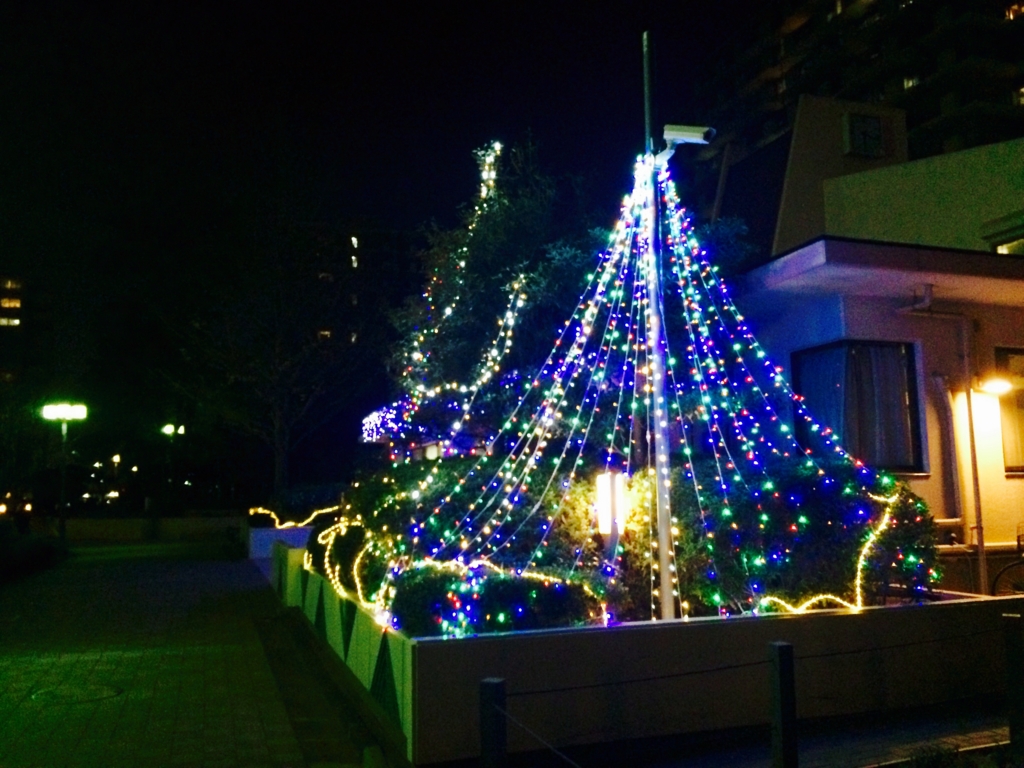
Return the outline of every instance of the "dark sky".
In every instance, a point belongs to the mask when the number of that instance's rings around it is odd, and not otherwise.
[[[369,216],[409,228],[431,217],[452,225],[457,205],[471,197],[476,171],[470,152],[490,139],[521,141],[530,131],[546,171],[582,175],[612,215],[627,187],[633,157],[643,146],[641,31],[652,28],[657,45],[659,122],[687,120],[694,78],[711,65],[742,1],[670,3],[428,3],[400,9],[396,3],[252,2],[90,4],[10,3],[0,14],[0,115],[0,258],[30,258],[41,250],[68,248],[54,233],[74,231],[83,251],[106,250],[122,263],[151,250],[216,253],[218,233],[230,227],[234,199],[268,211],[286,198],[297,216]]]
[[[611,226],[643,142],[641,32],[654,31],[659,123],[692,121],[694,82],[716,65],[716,57],[746,0],[600,3],[424,3],[403,7],[387,2],[219,0],[208,2],[49,2],[0,3],[0,275],[23,276],[47,319],[33,318],[33,329],[52,324],[52,349],[45,353],[57,368],[54,380],[66,396],[85,397],[81,371],[91,371],[95,424],[112,424],[116,417],[140,430],[172,400],[157,392],[151,404],[139,395],[174,352],[159,329],[178,327],[166,320],[215,272],[229,280],[238,254],[251,253],[260,227],[276,220],[317,223],[367,219],[407,232],[432,219],[451,227],[478,187],[473,150],[494,139],[510,144],[533,138],[542,171],[584,179],[592,205]],[[347,440],[356,434],[351,424],[336,431]],[[398,260],[408,270],[408,253]]]

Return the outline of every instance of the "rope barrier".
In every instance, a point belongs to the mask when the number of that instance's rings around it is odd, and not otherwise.
[[[651,676],[614,681],[544,689],[532,689],[507,693],[507,698],[568,692],[651,682],[724,672],[770,664],[769,660],[765,660],[693,670],[663,675]],[[962,634],[896,644],[882,645],[827,653],[798,656],[797,661],[861,654],[877,651],[893,650],[968,639],[988,634],[999,633],[1002,629],[996,628]]]
[[[509,720],[518,726],[540,743],[567,763],[575,768],[582,768],[579,765],[557,749],[528,727],[505,710],[495,704],[495,709],[501,713]]]

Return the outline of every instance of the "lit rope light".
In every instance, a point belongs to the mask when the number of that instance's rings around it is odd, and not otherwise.
[[[272,510],[261,507],[254,507],[249,509],[249,516],[265,515],[268,516],[273,520],[275,529],[280,530],[307,526],[311,524],[313,520],[322,515],[337,513],[341,508],[339,504],[331,507],[316,510],[309,515],[306,519],[300,522],[290,521],[286,521],[282,522],[276,513]]]
[[[860,550],[857,562],[854,586],[854,602],[849,602],[836,596],[828,594],[817,595],[795,606],[779,598],[768,596],[763,597],[759,603],[763,606],[776,605],[782,607],[786,612],[799,614],[807,612],[813,606],[819,604],[832,603],[841,605],[856,613],[862,610],[864,606],[863,592],[862,588],[864,567],[876,541],[886,529],[891,519],[892,505],[899,499],[898,495],[884,497],[868,494],[871,499],[877,502],[887,504],[882,518],[876,526],[872,528],[864,544]]]

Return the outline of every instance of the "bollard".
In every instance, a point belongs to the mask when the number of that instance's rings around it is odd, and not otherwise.
[[[1003,623],[1006,659],[1007,704],[1011,755],[1015,758],[1024,758],[1024,633],[1024,621],[1020,614],[1003,614]]]
[[[506,697],[505,680],[500,678],[486,678],[481,681],[479,704],[481,752],[480,768],[507,768],[507,726],[505,713],[506,705]]]
[[[798,768],[798,759],[795,672],[793,645],[783,642],[774,642],[770,644],[772,660],[772,768]]]

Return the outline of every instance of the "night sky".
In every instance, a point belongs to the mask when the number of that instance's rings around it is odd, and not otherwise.
[[[656,124],[696,121],[695,83],[711,69],[748,1],[609,3],[426,4],[294,2],[136,3],[9,3],[0,8],[0,274],[18,274],[38,289],[45,286],[54,320],[56,379],[74,386],[80,371],[90,369],[112,404],[95,421],[140,418],[115,406],[145,386],[144,370],[172,351],[158,347],[153,318],[139,308],[175,303],[187,280],[245,248],[263,221],[372,221],[379,227],[414,233],[429,221],[451,228],[478,187],[473,150],[494,139],[510,144],[533,141],[542,172],[583,179],[592,208],[611,225],[631,181],[632,163],[643,147],[641,33],[652,29],[656,53]]]
[[[610,217],[628,186],[632,158],[643,146],[641,31],[652,28],[656,40],[659,122],[688,120],[694,80],[711,65],[741,2],[669,3],[426,4],[401,9],[391,3],[291,3],[125,4],[8,4],[3,20],[2,136],[4,241],[15,251],[34,248],[25,223],[47,208],[50,225],[57,214],[89,227],[94,238],[109,239],[117,228],[126,248],[149,250],[154,240],[194,242],[203,234],[182,229],[218,227],[216,211],[230,195],[253,194],[258,201],[289,195],[316,216],[327,210],[387,220],[399,227],[413,227],[428,219],[454,224],[456,206],[471,196],[476,172],[470,151],[493,138],[512,143],[533,136],[544,169],[583,176],[607,202]]]

